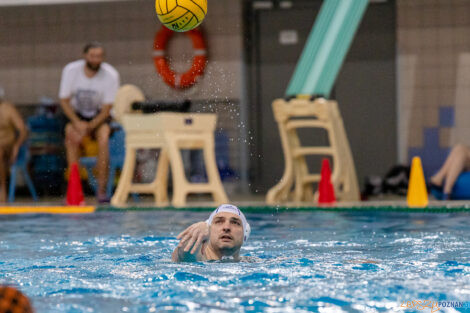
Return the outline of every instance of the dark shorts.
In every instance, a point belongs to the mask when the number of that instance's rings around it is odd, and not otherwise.
[[[88,122],[92,121],[96,116],[90,117],[91,118],[87,117],[86,117],[77,112],[75,112],[75,113],[80,120]]]
[[[110,117],[108,117],[104,122],[97,127],[90,133],[90,137],[94,140],[96,140],[96,130],[103,124],[108,124],[108,127],[111,122],[112,118]],[[92,117],[85,117],[79,113],[77,112],[75,112],[75,113],[80,120],[88,122],[92,121],[96,116]]]

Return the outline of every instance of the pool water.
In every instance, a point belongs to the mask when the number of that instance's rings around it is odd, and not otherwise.
[[[250,262],[171,263],[170,259],[172,251],[177,244],[176,235],[192,222],[206,219],[209,212],[167,211],[130,211],[126,212],[103,212],[87,215],[66,215],[0,216],[0,283],[14,284],[30,297],[37,312],[321,312],[432,312],[428,307],[424,310],[400,308],[403,302],[416,300],[449,301],[470,301],[470,216],[469,212],[453,213],[420,213],[361,211],[347,212],[302,212],[247,214],[252,227],[252,235],[240,254],[250,257]],[[466,312],[464,308],[442,309],[438,312]]]

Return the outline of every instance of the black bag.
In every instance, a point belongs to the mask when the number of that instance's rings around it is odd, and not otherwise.
[[[390,193],[400,195],[406,195],[407,193],[409,180],[410,170],[410,166],[399,165],[395,165],[397,166],[392,167],[386,175],[384,179],[382,188],[384,193]]]

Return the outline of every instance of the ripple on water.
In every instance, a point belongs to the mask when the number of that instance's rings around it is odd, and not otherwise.
[[[264,273],[253,273],[248,275],[242,276],[238,279],[243,282],[254,281],[258,283],[262,282],[271,281],[278,281],[281,279],[285,279],[278,274]]]
[[[187,272],[177,272],[174,274],[174,278],[179,281],[207,281],[209,280],[205,277],[201,275],[196,274]]]
[[[368,263],[363,263],[359,265],[361,266],[356,266],[352,267],[353,269],[358,270],[370,271],[375,272],[379,270],[381,268],[377,265]]]

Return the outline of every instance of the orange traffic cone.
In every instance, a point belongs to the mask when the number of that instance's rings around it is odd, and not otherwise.
[[[71,166],[68,185],[66,200],[66,204],[70,206],[83,205],[85,204],[84,200],[84,196],[82,188],[78,165],[77,163],[73,163]]]
[[[336,200],[333,186],[331,182],[331,171],[329,161],[328,159],[323,159],[322,163],[321,172],[321,176],[319,184],[319,193],[318,204],[333,204]]]

